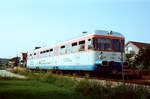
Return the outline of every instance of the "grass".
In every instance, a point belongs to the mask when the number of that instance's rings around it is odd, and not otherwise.
[[[47,99],[45,98],[50,99],[73,99],[80,98],[78,99],[86,98],[84,97],[80,95],[80,96],[71,88],[65,88],[57,86],[52,84],[40,82],[38,82],[35,80],[33,81],[32,79],[31,81],[21,80],[18,81],[14,80],[10,81],[2,80],[0,82],[0,99],[34,99],[32,98],[41,99]]]
[[[55,75],[50,72],[44,73],[41,71],[38,73],[32,73],[32,72],[28,70],[26,71],[17,70],[14,72],[25,75],[27,78],[28,79],[21,80],[15,79],[17,78],[9,78],[9,80],[4,78],[0,78],[0,99],[34,99],[32,98],[41,99],[127,99],[125,98],[132,99],[150,99],[150,95],[149,91],[146,88],[142,87],[128,86],[122,87],[124,86],[118,86],[113,88],[109,87],[112,85],[104,86],[97,82],[93,82],[88,80],[88,75],[86,75],[85,79],[80,81],[76,80],[76,75],[73,76],[74,80],[70,78],[61,76]]]
[[[6,79],[1,77],[0,80],[0,99],[34,99],[32,98],[41,99],[84,99],[89,97],[83,96],[82,94],[78,95],[80,94],[74,90],[74,87],[75,81],[69,78],[64,77],[60,76],[54,75],[53,74],[49,72],[44,74],[45,73],[39,73],[35,74],[31,72],[26,73],[24,74],[29,78],[27,79],[22,80],[18,80],[15,78],[11,78],[10,76],[9,80]]]

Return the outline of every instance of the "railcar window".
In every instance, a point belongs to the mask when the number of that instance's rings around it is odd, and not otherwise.
[[[50,51],[49,55],[52,56],[53,54],[53,49],[50,49]]]
[[[121,40],[121,48],[122,46],[121,50],[124,52],[125,45],[124,40]]]
[[[116,51],[121,52],[121,50],[124,51],[124,41],[122,40],[117,39],[113,39],[113,50]]]
[[[78,50],[77,41],[76,43],[72,43],[72,53],[79,51]]]
[[[68,43],[66,46],[66,53],[70,53],[71,47],[70,43],[69,45]]]
[[[84,51],[85,49],[85,40],[81,41],[79,41],[79,51]]]
[[[65,46],[63,46],[65,45],[61,46],[60,52],[62,55],[65,54]]]
[[[30,53],[29,58],[32,59],[32,54],[31,55]]]
[[[42,52],[44,53],[43,56],[46,56],[46,50]]]
[[[88,39],[88,49],[93,49],[92,42],[92,40],[90,39]]]
[[[32,54],[29,54],[29,58],[31,59]]]
[[[91,38],[93,39],[88,39],[88,49],[94,49],[94,51],[97,47],[96,46],[96,38]]]
[[[33,58],[36,58],[36,53],[34,53]]]
[[[43,51],[41,51],[40,54],[41,54],[40,57],[44,56],[43,55]]]
[[[44,58],[45,54],[45,51],[43,51],[42,55]]]
[[[97,41],[98,44],[97,49],[100,50],[107,50],[105,51],[111,50],[111,40],[107,38],[98,38]]]
[[[51,50],[46,50],[46,52],[49,52]]]
[[[43,51],[43,56],[46,56],[46,51]]]
[[[46,56],[50,55],[48,54],[49,50],[46,50],[45,52],[45,56]]]
[[[40,57],[39,56],[39,52],[36,52],[36,58]]]

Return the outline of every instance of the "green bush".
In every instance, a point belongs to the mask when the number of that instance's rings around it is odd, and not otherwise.
[[[46,72],[48,73],[41,73],[40,76],[40,80],[43,82],[54,84],[60,87],[73,87],[75,83],[75,81],[70,78],[61,76],[55,75],[50,72]]]
[[[129,85],[125,86],[125,88],[122,84],[121,86],[117,86],[117,87],[111,89],[111,94],[110,95],[111,99],[120,99],[120,97],[123,97],[121,99],[126,99],[128,96],[128,99],[150,99],[150,94],[148,90],[144,87]]]
[[[41,73],[40,75],[41,81],[49,83],[52,83],[56,81],[56,77],[50,72],[48,72],[45,74]]]
[[[95,82],[89,81],[85,79],[86,80],[82,80],[78,82],[75,88],[77,92],[79,92],[86,96],[90,96],[94,99],[100,98],[98,99],[102,98],[100,99],[104,98],[102,99],[107,98],[108,98],[109,91],[108,88],[104,87],[104,86],[97,82]]]
[[[150,66],[148,66],[148,70],[150,70]]]
[[[28,73],[28,70],[24,68],[18,67],[15,69],[10,70],[10,72],[18,74],[24,75]]]
[[[76,91],[84,95],[84,96],[88,96],[92,99],[127,99],[125,98],[132,99],[150,99],[150,94],[148,90],[144,87],[138,86],[129,85],[124,87],[123,85],[118,86],[113,88],[107,86],[105,87],[98,82],[95,82],[89,81],[85,79],[86,80],[82,80],[77,83],[75,89]]]
[[[68,87],[73,88],[75,86],[76,82],[76,81],[70,78],[61,76],[56,76],[56,82],[55,82],[58,86],[62,87],[66,87],[67,88]]]

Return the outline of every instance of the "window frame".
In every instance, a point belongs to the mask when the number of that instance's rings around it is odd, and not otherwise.
[[[71,53],[79,52],[78,51],[78,42],[73,42],[71,45]],[[75,50],[74,51],[74,49],[75,49]]]
[[[55,49],[51,48],[49,50],[49,56],[53,56],[54,54],[54,50]]]
[[[60,48],[60,54],[62,55],[66,54],[65,53],[66,46],[65,45],[61,45]]]
[[[79,52],[84,51],[85,51],[86,41],[85,40],[81,40],[80,42],[79,40],[78,50]],[[80,48],[83,47],[83,49]]]

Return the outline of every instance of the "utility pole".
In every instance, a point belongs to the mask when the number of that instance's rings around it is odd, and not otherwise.
[[[123,86],[125,86],[124,71],[123,58],[123,50],[124,42],[123,44],[122,40],[120,40],[121,50],[121,62],[122,70],[122,74]]]

